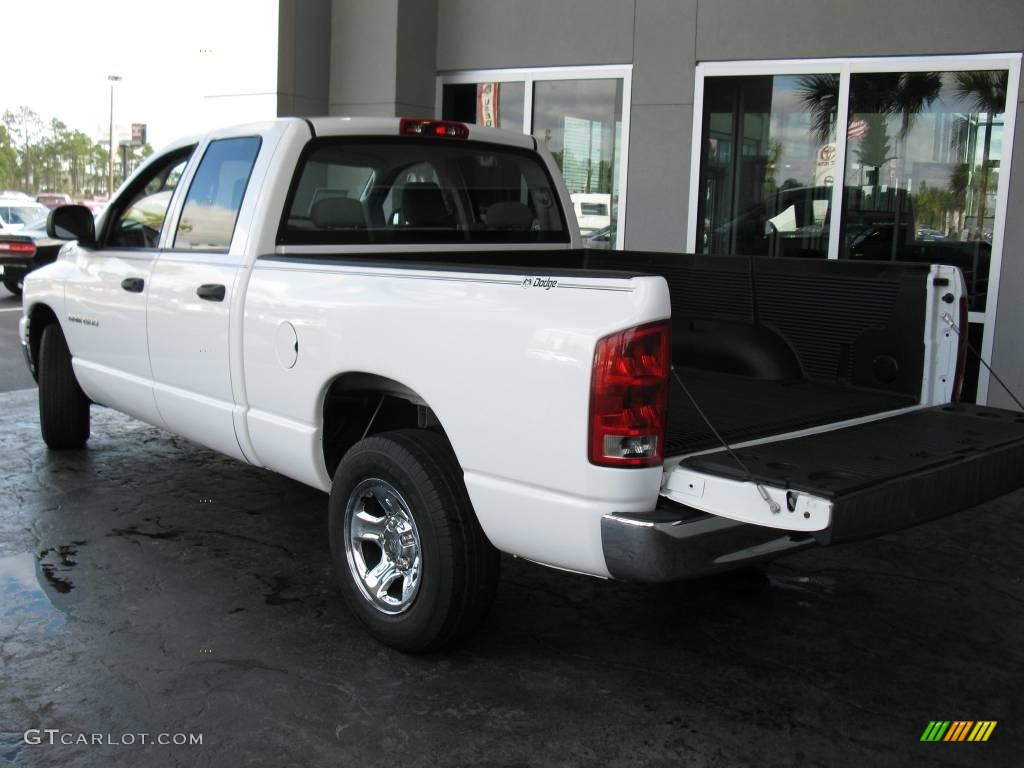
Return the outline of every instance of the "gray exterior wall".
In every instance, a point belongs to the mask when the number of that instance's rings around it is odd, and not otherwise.
[[[310,3],[281,0],[281,114],[302,114],[301,109],[322,106],[325,113],[429,115],[433,110],[437,72],[522,67],[633,64],[625,244],[632,249],[683,250],[685,243],[692,134],[694,69],[698,61],[863,56],[932,55],[1024,51],[1024,3],[1019,0],[857,0],[774,0],[757,4],[744,0],[352,0],[314,0]],[[1018,103],[1002,268],[992,363],[1018,392],[1024,391],[1024,346],[1015,338],[1024,325],[1024,218],[1012,213],[1024,209],[1024,116]],[[993,381],[989,391],[990,403],[1006,406],[1011,402]],[[323,52],[324,30],[329,30],[328,55]]]
[[[279,0],[278,69],[278,115],[293,115],[306,116],[326,114],[330,69],[325,65],[329,60],[332,43],[330,31],[330,0]]]

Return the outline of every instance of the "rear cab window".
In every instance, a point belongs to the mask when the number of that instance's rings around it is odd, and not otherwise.
[[[278,235],[279,245],[327,244],[569,243],[569,233],[554,185],[546,167],[534,153],[512,147],[474,141],[386,137],[327,137],[311,140],[303,154],[292,183]]]

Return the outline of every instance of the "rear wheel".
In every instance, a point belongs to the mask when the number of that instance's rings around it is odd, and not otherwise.
[[[24,275],[20,274],[9,274],[5,272],[2,277],[3,284],[7,290],[16,296],[22,296]]]
[[[87,441],[90,433],[90,403],[80,387],[73,371],[70,352],[60,326],[55,322],[45,327],[41,338],[38,376],[40,425],[43,439],[49,448],[57,450],[82,448]]]
[[[457,460],[444,436],[424,430],[402,430],[380,434],[360,441],[344,457],[335,473],[330,500],[330,541],[333,560],[347,604],[374,637],[406,653],[437,650],[479,626],[493,600],[499,575],[499,555],[483,534],[469,500]]]

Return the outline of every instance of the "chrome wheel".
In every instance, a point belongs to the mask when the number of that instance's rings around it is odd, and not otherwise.
[[[348,567],[361,594],[377,611],[391,615],[402,613],[411,606],[419,590],[422,571],[422,553],[420,536],[407,502],[392,485],[381,479],[371,478],[358,483],[349,496],[344,515],[344,540]]]

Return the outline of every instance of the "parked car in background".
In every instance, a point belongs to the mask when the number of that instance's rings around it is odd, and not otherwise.
[[[46,232],[46,218],[44,217],[33,226],[22,229],[16,233],[8,234],[0,231],[0,267],[3,271],[1,279],[5,289],[20,297],[25,276],[32,271],[55,261],[61,247],[67,240],[49,237]]]
[[[87,208],[97,217],[105,208],[107,204],[105,201],[89,200],[83,200],[85,199],[77,201],[77,204]]]
[[[615,239],[615,233],[612,226],[609,226],[599,229],[584,237],[584,247],[588,248],[608,250],[613,247]]]
[[[575,215],[577,219],[581,235],[586,237],[593,232],[609,226],[611,222],[611,195],[607,193],[573,193],[570,197]]]
[[[35,201],[16,198],[0,198],[0,233],[7,233],[20,231],[21,229],[33,227],[40,223],[44,225],[49,209]]]
[[[31,196],[21,191],[15,190],[0,190],[0,198],[13,198],[21,200],[32,200]]]
[[[74,202],[71,196],[65,193],[47,192],[38,194],[35,198],[36,202],[40,203],[46,207],[51,209],[61,205],[73,204]]]

